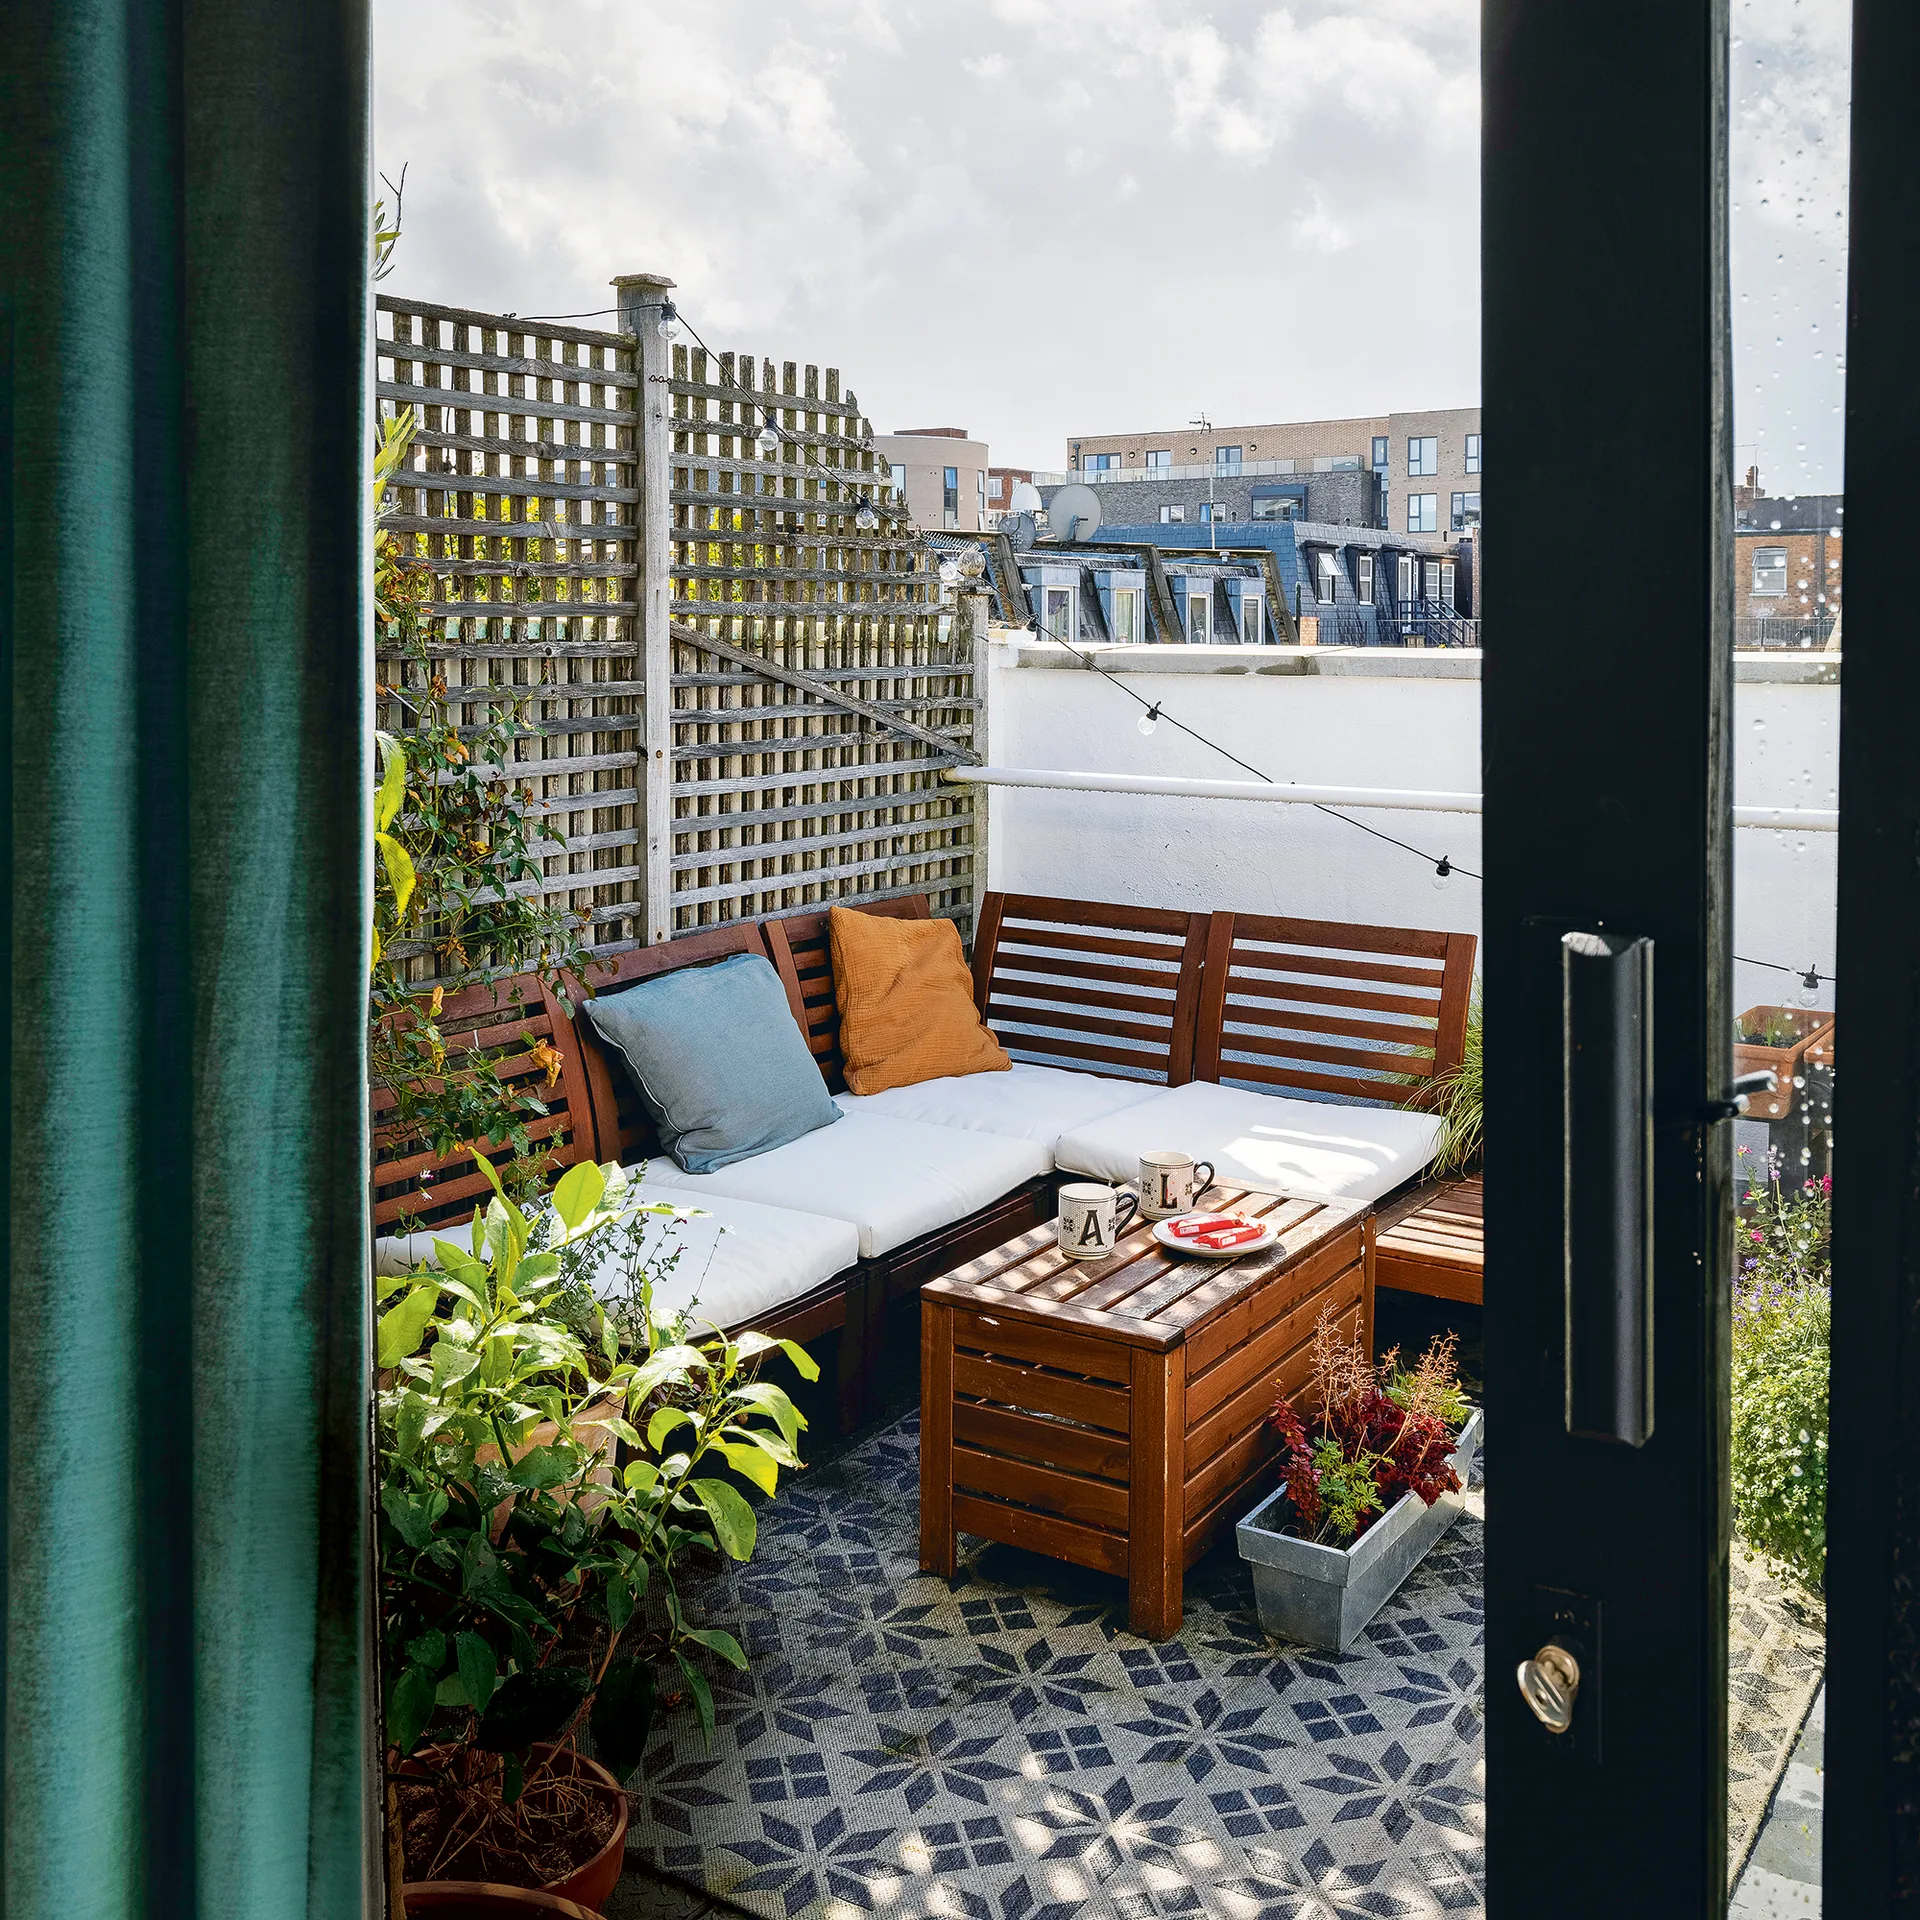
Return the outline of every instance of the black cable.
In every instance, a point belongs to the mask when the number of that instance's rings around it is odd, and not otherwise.
[[[1229,750],[1170,715],[1156,702],[1150,703],[1094,659],[1065,641],[1058,642],[1087,668],[1100,674],[1150,713],[1156,721],[1163,720],[1269,786],[1284,785]],[[1326,803],[1309,802],[1314,809],[1414,855],[1429,864],[1444,879],[1456,874],[1477,880],[1483,876],[1452,863],[1449,856],[1435,857]],[[1046,637],[1037,619],[1030,621],[1031,630]]]
[[[620,309],[614,308],[559,315],[509,315],[504,317],[530,323],[549,321],[564,321],[578,318],[597,317],[604,317],[617,314]]]
[[[1738,963],[1794,974],[1810,987],[1820,984],[1837,984],[1836,977],[1822,974],[1812,967],[1802,968],[1753,959],[1736,954],[1731,957]]]

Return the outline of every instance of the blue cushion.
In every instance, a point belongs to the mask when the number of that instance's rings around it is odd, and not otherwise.
[[[688,1173],[707,1173],[787,1143],[842,1117],[808,1048],[774,968],[764,957],[743,953],[709,966],[687,968],[585,1001],[585,1010],[597,1032],[624,1064],[659,1130],[665,1151]]]

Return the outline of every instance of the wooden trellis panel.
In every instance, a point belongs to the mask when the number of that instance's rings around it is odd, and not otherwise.
[[[744,916],[927,891],[937,911],[970,925],[977,869],[973,789],[943,786],[939,770],[959,757],[889,733],[703,650],[691,635],[704,634],[831,684],[843,692],[970,748],[978,710],[970,630],[897,498],[854,394],[842,391],[839,372],[681,344],[671,348],[671,484],[674,640],[672,926],[675,933]],[[777,452],[762,453],[756,438],[770,410],[783,437]],[[862,532],[854,518],[864,498],[881,510],[879,527]]]
[[[530,781],[547,818],[545,895],[589,924],[591,944],[615,949],[646,939],[649,919],[676,934],[733,918],[922,892],[967,927],[977,879],[974,789],[943,786],[939,770],[972,748],[978,708],[969,625],[897,500],[865,419],[835,370],[671,347],[669,471],[644,484],[638,404],[645,377],[635,335],[379,297],[378,395],[383,411],[419,409],[411,462],[395,477],[392,527],[432,575],[427,669],[474,693],[460,720],[478,727],[493,689],[526,694],[541,735],[521,741],[513,777]],[[670,913],[649,915],[644,897],[643,640],[639,611],[643,498],[670,516],[672,652]],[[952,755],[702,649],[696,634],[759,656],[954,741]],[[379,686],[404,688],[424,670],[397,657],[390,641],[376,647]],[[390,694],[377,699],[378,725],[404,734],[407,709]],[[784,436],[776,454],[761,454],[754,440],[770,407]],[[862,498],[884,510],[873,532],[855,524]]]
[[[635,598],[638,485],[635,346],[631,336],[379,297],[377,399],[386,414],[413,405],[420,415],[410,462],[396,477],[393,528],[432,575],[432,597],[425,607],[430,661],[459,697],[462,726],[484,722],[487,696],[498,688],[528,697],[541,734],[521,740],[513,775],[530,783],[546,818],[545,894],[590,926],[593,945],[627,944],[636,936],[641,874],[636,776],[640,696]],[[398,657],[376,641],[378,686],[386,690],[418,681],[423,669]],[[379,726],[403,734],[409,722],[405,704],[389,696],[376,699]]]

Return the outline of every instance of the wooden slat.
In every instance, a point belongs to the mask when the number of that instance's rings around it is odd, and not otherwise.
[[[956,1495],[966,1493],[1006,1501],[1091,1526],[1115,1529],[1128,1528],[1129,1490],[1108,1480],[1065,1472],[985,1452],[956,1442],[953,1452],[953,1476]]]
[[[1183,1437],[1186,1423],[1184,1359],[1179,1353],[1135,1353],[1133,1360],[1131,1453],[1135,1463],[1127,1521],[1129,1537],[1129,1625],[1137,1634],[1158,1640],[1179,1632],[1182,1614]]]
[[[958,1531],[1123,1577],[1128,1571],[1128,1543],[1124,1532],[1105,1529],[957,1493],[952,1503]]]
[[[921,1358],[921,1438],[922,1484],[919,1563],[922,1570],[950,1579],[956,1570],[953,1473],[955,1427],[954,1386],[954,1354],[951,1336],[951,1309],[929,1302],[923,1310]]]
[[[1036,1367],[992,1362],[958,1351],[952,1364],[955,1395],[1010,1405],[1123,1434],[1128,1432],[1128,1393],[1113,1385],[1050,1374]]]
[[[958,1350],[1003,1359],[1025,1361],[1078,1377],[1123,1383],[1130,1379],[1130,1364],[1124,1353],[1116,1353],[1111,1345],[1086,1335],[999,1314],[989,1315],[963,1310],[954,1315],[953,1337]]]
[[[952,1437],[975,1450],[1127,1485],[1129,1474],[1129,1443],[1124,1436],[1007,1409],[965,1401],[948,1405]],[[923,1397],[923,1448],[926,1444],[925,1402]],[[951,1366],[947,1370],[951,1403]]]
[[[1192,1342],[1187,1353],[1188,1377],[1187,1394],[1189,1419],[1198,1423],[1231,1398],[1264,1369],[1273,1367],[1312,1333],[1315,1321],[1327,1305],[1359,1300],[1364,1276],[1361,1262],[1357,1258],[1316,1276],[1297,1292],[1290,1275],[1265,1290],[1278,1297],[1279,1311],[1212,1360],[1196,1366]]]

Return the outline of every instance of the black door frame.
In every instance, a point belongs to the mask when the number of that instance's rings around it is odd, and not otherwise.
[[[1484,14],[1483,285],[1487,516],[1515,586],[1491,596],[1483,684],[1487,1153],[1486,1376],[1490,1406],[1487,1571],[1488,1912],[1492,1920],[1719,1914],[1726,1900],[1727,1295],[1731,1194],[1731,1127],[1702,1117],[1730,1080],[1732,450],[1727,265],[1727,0],[1489,0]],[[1578,927],[1653,939],[1653,1433],[1640,1447],[1569,1436],[1565,1414],[1559,933]],[[1619,533],[1615,592],[1541,595],[1534,615],[1516,584],[1546,557],[1603,531],[1580,514],[1572,474],[1632,477],[1632,522]],[[1527,1710],[1514,1676],[1570,1606],[1590,1647],[1572,1733],[1557,1740]]]
[[[1489,1915],[1718,1914],[1725,1908],[1726,1293],[1730,1183],[1727,1129],[1698,1119],[1728,1074],[1730,361],[1726,275],[1727,0],[1488,0],[1484,28],[1484,406],[1497,456],[1485,483],[1506,552],[1544,556],[1579,522],[1566,493],[1569,448],[1588,472],[1636,476],[1619,596],[1554,596],[1552,616],[1530,623],[1519,595],[1497,598],[1483,683],[1489,1076],[1487,1338],[1492,1480],[1488,1534]],[[1920,1913],[1920,991],[1920,650],[1910,637],[1913,534],[1901,479],[1920,439],[1920,253],[1912,227],[1920,196],[1920,9],[1910,0],[1855,0],[1847,397],[1848,545],[1842,712],[1837,998],[1857,1039],[1836,1113],[1844,1138],[1835,1202],[1824,1910],[1836,1920]],[[1560,1116],[1553,930],[1599,923],[1656,938],[1656,1429],[1639,1451],[1567,1437],[1561,1398]],[[1599,1680],[1600,1753],[1555,1746],[1526,1713],[1513,1673],[1539,1631],[1540,1585],[1585,1591],[1602,1602]]]
[[[1910,0],[1855,0],[1846,420],[1847,540],[1841,693],[1841,814],[1836,1002],[1854,1039],[1843,1091],[1838,1080],[1829,1528],[1824,1913],[1838,1920],[1920,1913],[1920,1339],[1920,650],[1913,638],[1911,574],[1916,538],[1899,482],[1920,430],[1920,375],[1914,358],[1920,277],[1914,210],[1920,207],[1920,145],[1912,132],[1920,89],[1920,9]]]

